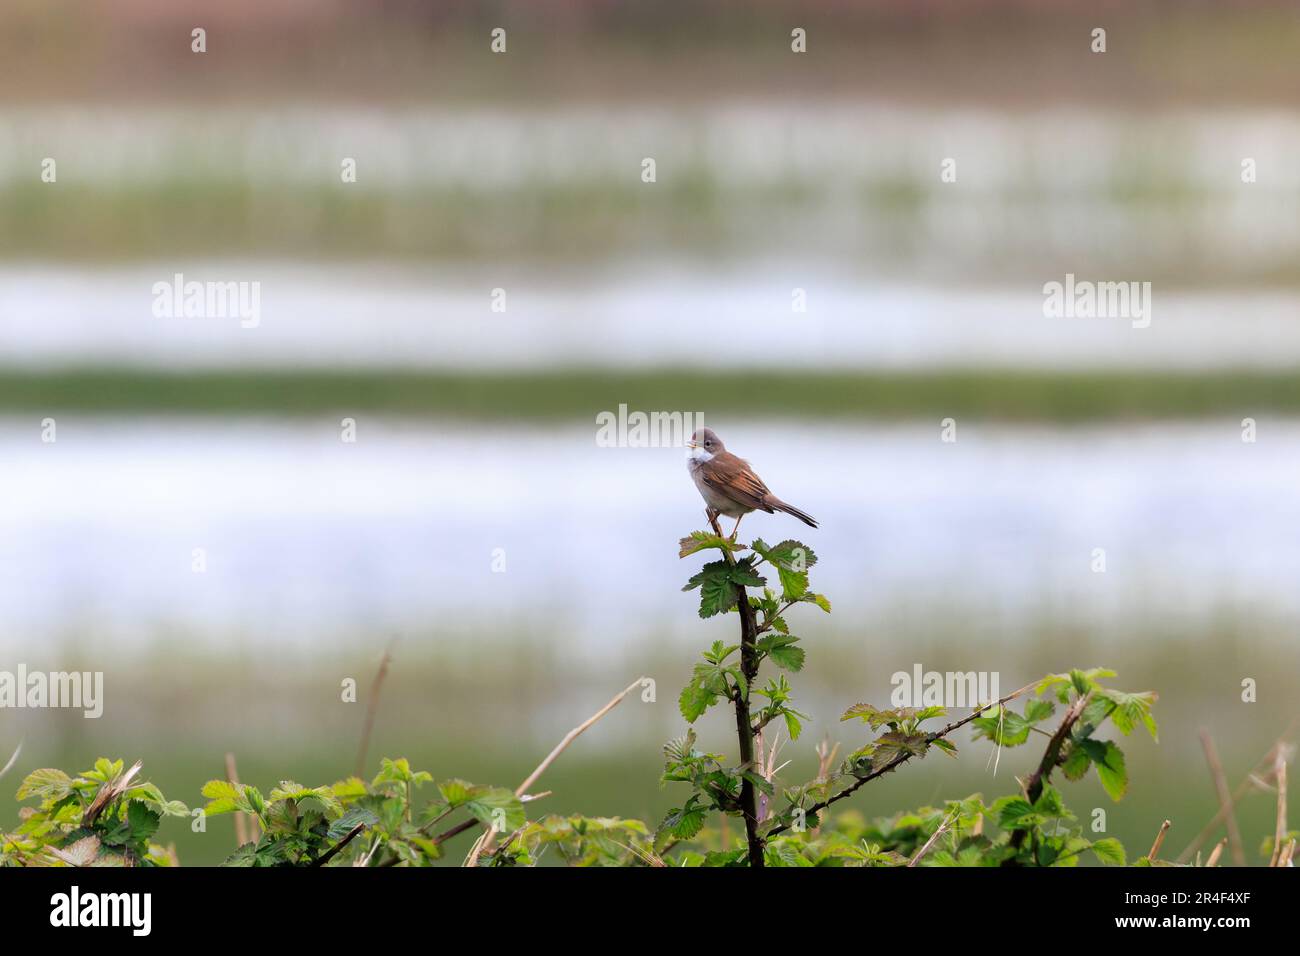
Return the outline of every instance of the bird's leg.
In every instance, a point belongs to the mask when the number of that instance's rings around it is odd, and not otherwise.
[[[744,515],[743,512],[737,519],[730,538],[733,543],[735,543],[739,527]]]
[[[722,537],[722,533],[718,523],[719,512],[710,506],[706,507],[706,517],[710,525],[718,537]]]

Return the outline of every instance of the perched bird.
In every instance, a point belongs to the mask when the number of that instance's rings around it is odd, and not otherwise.
[[[696,431],[687,445],[689,450],[688,470],[707,507],[710,523],[720,514],[737,519],[731,537],[734,542],[742,517],[756,509],[770,514],[779,511],[792,515],[811,527],[818,527],[817,521],[802,511],[774,496],[746,461],[727,451],[722,441],[711,429],[703,428]]]

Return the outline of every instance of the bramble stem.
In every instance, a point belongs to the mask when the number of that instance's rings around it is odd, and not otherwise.
[[[751,723],[748,690],[757,675],[759,667],[757,644],[758,627],[754,609],[750,606],[746,589],[736,584],[737,606],[741,622],[741,670],[746,682],[746,693],[737,687],[734,701],[740,763],[742,770],[753,773],[755,769],[754,744],[755,735]],[[758,832],[757,801],[753,782],[746,775],[741,782],[740,804],[745,823],[750,868],[764,868],[764,841]],[[722,537],[716,516],[710,513],[710,522],[716,534]],[[730,551],[723,548],[724,559],[734,567],[735,560]]]
[[[825,800],[816,803],[806,809],[806,815],[810,816],[819,813],[834,803],[847,798],[864,785],[894,770],[911,759],[913,755],[913,751],[904,751],[884,765],[856,779],[856,781]],[[961,727],[973,721],[986,711],[1000,706],[1034,688],[1035,684],[1031,683],[1003,697],[997,701],[977,707],[968,715],[947,725],[939,730],[926,735],[926,743],[931,744],[936,740],[944,738]],[[767,833],[769,837],[790,829],[792,824],[786,823],[771,828]]]
[[[1030,804],[1035,804],[1041,796],[1051,774],[1061,761],[1063,746],[1071,731],[1092,698],[1091,691],[1076,700],[1066,713],[1061,723],[1051,738],[1038,767],[1034,771],[1027,780],[1025,788],[1025,796]],[[1010,840],[1010,846],[1018,851],[1023,844],[1028,832],[1022,829],[1014,831]],[[1002,866],[1017,866],[1014,857],[1003,861]]]

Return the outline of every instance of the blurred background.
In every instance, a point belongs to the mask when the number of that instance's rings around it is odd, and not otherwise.
[[[1158,690],[1161,743],[1130,742],[1130,795],[1113,806],[1093,779],[1069,788],[1066,799],[1085,821],[1095,805],[1137,857],[1167,817],[1181,849],[1217,809],[1197,730],[1210,730],[1234,786],[1290,726],[1300,685],[1300,162],[1300,17],[1292,3],[750,0],[368,3],[9,0],[0,18],[0,669],[104,671],[105,716],[46,710],[0,712],[0,758],[24,748],[0,789],[0,820],[15,820],[14,789],[35,767],[87,768],[99,754],[144,760],[146,776],[191,806],[232,751],[245,783],[331,782],[353,772],[371,684],[386,646],[394,647],[369,750],[447,776],[515,786],[563,735],[641,673],[656,680],[657,702],[629,699],[571,747],[545,777],[548,811],[659,818],[682,794],[658,787],[661,742],[683,731],[675,700],[699,647],[731,636],[735,619],[700,620],[680,586],[700,562],[676,558],[676,539],[704,523],[679,447],[598,447],[596,415],[619,409],[698,413],[784,497],[823,521],[814,532],[781,515],[749,517],[743,530],[771,541],[798,535],[820,555],[812,579],[836,610],[797,615],[810,666],[793,679],[798,707],[816,716],[786,753],[790,783],[812,775],[817,741],[863,742],[837,715],[856,701],[886,702],[895,670],[996,670],[1004,693],[1045,672],[1106,664],[1125,690]],[[964,760],[927,762],[863,791],[851,805],[869,817],[931,800],[1012,792],[1032,755],[1008,750],[994,773],[986,744],[962,744]],[[1066,278],[1152,283],[1151,320],[1045,317],[1043,285]],[[157,316],[153,286],[185,280],[260,284],[260,318]],[[235,845],[222,819],[200,835],[169,824],[182,863],[218,863]],[[1239,810],[1250,861],[1272,824],[1273,798],[1254,794]],[[709,749],[735,751],[724,714],[700,726]],[[1258,703],[1241,703],[1242,679],[1258,681]],[[358,682],[360,703],[340,701],[344,679]],[[793,28],[807,30],[807,53],[791,52]],[[506,29],[507,53],[490,52],[495,27]],[[942,419],[955,419],[957,442],[940,441]],[[191,52],[193,28],[206,29],[206,53]]]

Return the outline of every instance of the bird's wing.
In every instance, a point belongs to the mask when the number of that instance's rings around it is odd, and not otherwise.
[[[772,513],[774,509],[764,500],[771,492],[752,470],[747,462],[729,453],[723,453],[710,460],[701,471],[705,483],[746,507]]]

